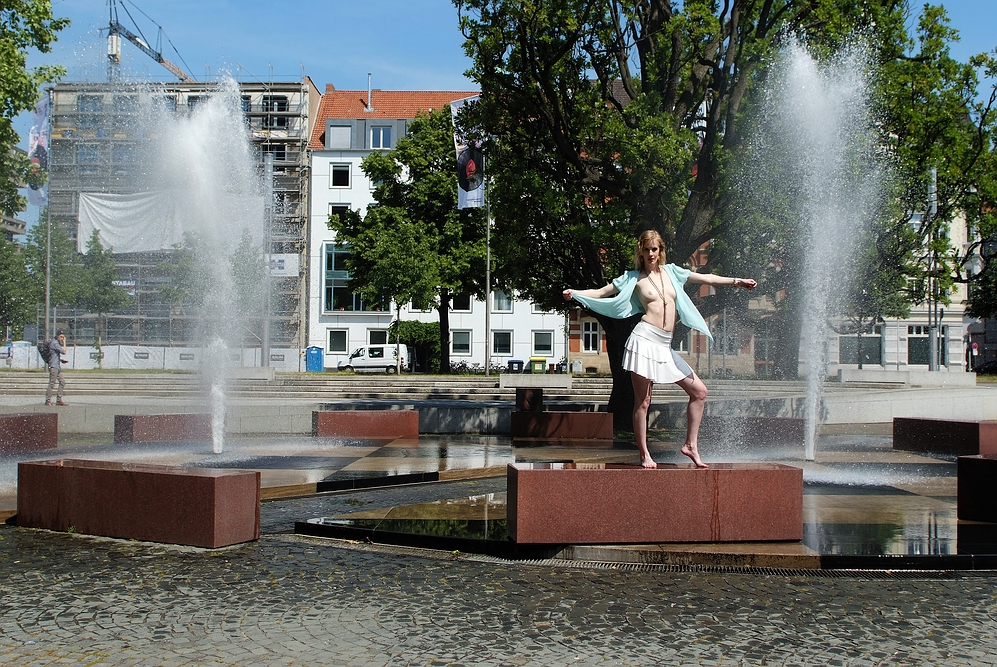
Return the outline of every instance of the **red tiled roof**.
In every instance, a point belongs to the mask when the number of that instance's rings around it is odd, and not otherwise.
[[[374,118],[389,119],[413,119],[418,112],[445,107],[453,101],[477,95],[478,91],[386,91],[375,89],[371,91],[371,111],[366,110],[367,90],[348,91],[344,90],[335,90],[330,84],[321,99],[309,147],[313,150],[320,150],[324,148],[325,121],[329,118],[362,119]]]

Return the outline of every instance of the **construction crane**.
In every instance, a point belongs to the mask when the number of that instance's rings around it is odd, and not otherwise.
[[[125,38],[184,82],[195,82],[194,78],[185,73],[181,68],[163,57],[161,48],[163,33],[162,27],[154,23],[158,28],[158,35],[155,49],[150,46],[126,6],[122,2],[122,7],[138,31],[139,35],[134,34],[118,21],[117,0],[108,0],[110,17],[107,49],[109,64],[108,74],[111,81],[115,81],[119,79],[121,56],[121,37]]]

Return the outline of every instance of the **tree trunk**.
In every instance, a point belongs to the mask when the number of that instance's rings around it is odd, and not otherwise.
[[[622,368],[622,359],[627,339],[641,317],[639,314],[623,320],[614,319],[595,315],[606,334],[607,352],[613,379],[613,385],[607,410],[613,414],[614,431],[633,432],[633,418],[634,400],[633,387],[629,372]]]

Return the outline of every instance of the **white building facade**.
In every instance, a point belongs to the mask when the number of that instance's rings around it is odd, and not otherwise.
[[[310,144],[310,196],[308,278],[308,346],[322,348],[324,369],[333,370],[357,348],[387,343],[388,328],[397,314],[393,306],[366,303],[349,289],[349,275],[344,264],[350,249],[336,242],[335,233],[326,226],[329,215],[355,209],[363,217],[372,203],[374,186],[361,169],[361,161],[374,150],[391,150],[406,132],[408,123],[421,111],[449,107],[449,102],[477,95],[475,91],[339,91],[328,85],[321,101]],[[563,314],[540,312],[533,304],[493,291],[490,321],[490,366],[506,368],[511,360],[526,363],[532,358],[542,358],[545,369],[566,359],[566,322]],[[464,295],[454,297],[449,318],[451,363],[462,367],[484,369],[486,364],[486,330],[485,303]],[[403,304],[401,319],[434,322],[440,320],[435,310],[420,311]]]

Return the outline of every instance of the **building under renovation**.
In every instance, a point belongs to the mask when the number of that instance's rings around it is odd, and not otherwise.
[[[158,129],[149,125],[151,108],[159,119],[183,118],[194,113],[220,90],[221,83],[183,82],[155,84],[103,83],[71,83],[55,85],[50,91],[50,157],[49,212],[51,224],[64,230],[82,252],[86,248],[88,227],[81,232],[81,210],[87,210],[91,203],[114,196],[126,203],[161,186],[148,164],[147,150]],[[276,82],[244,81],[237,83],[242,126],[250,141],[261,184],[268,155],[272,161],[272,205],[267,207],[265,243],[261,248],[270,265],[269,341],[276,346],[304,347],[306,295],[305,291],[308,194],[308,143],[321,95],[309,77],[297,81]],[[118,268],[119,285],[131,295],[130,304],[98,318],[96,314],[69,310],[56,303],[55,319],[59,327],[68,329],[73,341],[174,346],[197,343],[197,318],[176,296],[179,239],[168,234],[154,214],[147,215],[140,235],[147,245],[122,242],[111,243]],[[248,330],[243,344],[259,343],[259,334]],[[121,252],[141,247],[141,252]],[[199,261],[222,261],[203,257]]]

